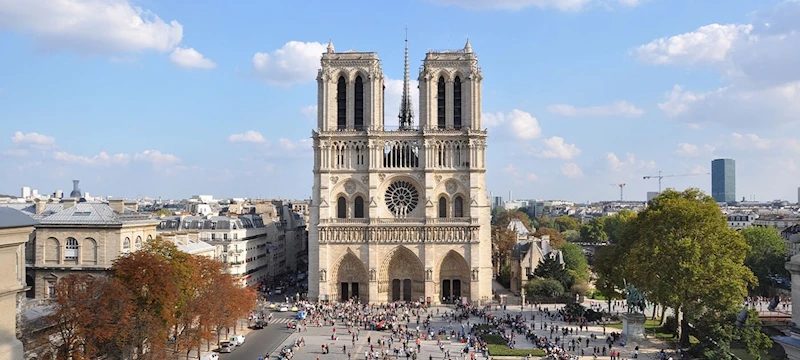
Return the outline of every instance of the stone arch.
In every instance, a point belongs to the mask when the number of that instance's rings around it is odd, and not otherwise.
[[[81,248],[81,263],[85,265],[97,265],[97,243],[92,237],[86,237],[83,241]]]
[[[461,218],[468,217],[469,212],[467,211],[468,207],[468,202],[466,196],[460,193],[456,193],[452,199],[452,217],[457,218]]]
[[[353,297],[357,296],[362,303],[367,303],[369,300],[369,279],[368,274],[363,262],[358,258],[352,250],[348,248],[331,269],[334,269],[330,283],[330,288],[331,300],[336,301],[345,301]]]
[[[455,250],[451,250],[440,260],[437,273],[437,285],[436,287],[439,299],[444,302],[452,303],[453,300],[460,298],[465,298],[469,301],[470,293],[470,269],[468,263],[464,257]]]
[[[417,301],[425,295],[424,265],[417,255],[405,246],[400,245],[391,250],[385,257],[381,265],[378,289],[380,296],[389,302],[394,301]]]
[[[44,257],[45,263],[50,264],[59,264],[61,261],[61,248],[59,240],[53,237],[49,237],[51,238],[46,239],[44,246]]]

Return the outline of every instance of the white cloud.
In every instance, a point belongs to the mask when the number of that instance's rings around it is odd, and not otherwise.
[[[0,28],[30,34],[40,47],[50,50],[70,50],[86,54],[110,54],[124,52],[137,52],[151,50],[166,52],[170,51],[180,43],[183,35],[182,25],[174,20],[167,23],[151,12],[134,6],[127,0],[5,0],[0,2]]]
[[[624,159],[622,159],[612,152],[610,152],[605,154],[606,163],[609,169],[615,172],[620,172],[626,169],[653,169],[657,166],[654,160],[637,160],[635,155],[630,153],[626,153]]]
[[[697,145],[682,142],[677,145],[677,147],[673,153],[678,156],[685,157],[695,157],[700,155],[700,151]]]
[[[666,115],[695,124],[706,122],[717,122],[738,127],[797,124],[800,120],[800,67],[796,66],[800,61],[800,24],[797,20],[800,15],[800,1],[791,0],[781,2],[770,11],[751,13],[752,22],[748,24],[709,24],[691,32],[655,40],[636,49],[635,53],[641,61],[656,64],[686,66],[703,65],[719,73],[728,84],[717,89],[702,91],[690,91],[676,85],[659,106]]]
[[[593,0],[489,0],[429,0],[443,5],[450,5],[473,9],[488,9],[511,10],[518,10],[529,7],[550,8],[554,8],[563,11],[579,11]]]
[[[482,125],[490,128],[495,127],[500,125],[505,122],[505,117],[503,113],[497,112],[499,113],[482,113],[481,116]]]
[[[280,48],[270,53],[263,53],[259,52],[255,53],[252,59],[253,73],[259,78],[271,85],[286,86],[310,82],[314,80],[318,69],[320,65],[320,58],[326,49],[326,45],[318,42],[311,42],[289,41]]]
[[[392,79],[386,78],[384,82],[385,88],[384,98],[385,110],[385,124],[387,128],[394,128],[399,127],[399,123],[398,116],[402,97],[403,87],[403,79]],[[419,114],[417,114],[419,107],[419,96],[418,81],[414,80],[411,80],[409,85],[411,93],[412,108],[414,109],[414,114],[415,124],[419,125]]]
[[[770,149],[773,145],[773,141],[769,139],[762,138],[755,134],[742,134],[733,132],[728,138],[732,146],[738,147],[742,149],[752,149],[765,150]]]
[[[72,154],[62,151],[57,151],[52,154],[53,159],[62,162],[87,166],[100,166],[105,167],[113,165],[125,165],[129,163],[131,156],[123,153],[113,154],[108,154],[107,152],[103,151],[91,157]]]
[[[50,136],[45,135],[34,132],[26,133],[22,133],[20,130],[14,133],[11,139],[12,143],[23,145],[37,146],[42,147],[46,147],[55,145],[55,138]]]
[[[508,121],[515,136],[522,140],[530,140],[535,139],[541,136],[541,129],[539,126],[538,120],[529,113],[516,109],[514,109],[506,115]]]
[[[709,170],[704,167],[700,165],[696,165],[690,170],[689,174],[698,175],[704,175],[709,173]]]
[[[569,160],[581,154],[581,150],[575,146],[577,145],[565,143],[563,138],[556,136],[542,140],[545,146],[545,150],[538,151],[534,150],[534,156],[546,159],[558,159]]]
[[[176,65],[183,68],[198,69],[214,69],[217,65],[213,61],[207,58],[202,54],[193,48],[183,48],[177,47],[169,57],[170,61]]]
[[[528,173],[526,177],[528,181],[537,181],[539,179],[537,175],[534,173]]]
[[[638,117],[644,114],[644,110],[636,107],[636,106],[625,101],[618,101],[607,105],[593,106],[581,108],[566,104],[552,104],[547,107],[548,111],[554,114],[570,117],[602,117],[613,116]]]
[[[135,161],[152,163],[154,165],[164,165],[177,163],[182,160],[173,154],[163,153],[157,150],[146,150],[142,152],[135,154],[133,158]]]
[[[520,176],[519,170],[512,164],[508,164],[507,166],[503,168],[503,172],[504,172],[512,176],[516,177]]]
[[[29,151],[27,149],[15,148],[11,148],[13,149],[8,149],[4,151],[3,150],[3,155],[17,157],[23,157],[28,155]]]
[[[565,177],[574,179],[576,178],[580,178],[584,176],[583,172],[577,163],[564,163],[561,168],[561,172]]]
[[[304,117],[316,118],[317,114],[317,109],[318,109],[317,105],[311,105],[301,108],[300,111],[301,115],[306,116]]]
[[[312,147],[312,139],[302,139],[297,141],[293,141],[289,139],[283,138],[279,138],[278,143],[282,150],[291,151],[311,151]]]
[[[235,143],[261,143],[266,142],[262,134],[256,131],[249,130],[243,133],[233,134],[228,137],[228,141]]]

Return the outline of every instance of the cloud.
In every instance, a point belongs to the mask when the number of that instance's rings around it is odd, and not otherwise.
[[[590,0],[428,0],[434,3],[451,6],[456,6],[469,9],[480,10],[488,9],[503,10],[519,10],[530,7],[537,7],[543,9],[552,8],[560,11],[571,12],[582,10],[591,4],[596,4],[611,8],[609,2]],[[630,7],[638,6],[641,0],[614,0],[617,4]]]
[[[508,164],[507,166],[503,168],[503,172],[512,176],[516,177],[520,176],[519,170],[512,164]]]
[[[613,116],[638,117],[644,114],[645,111],[625,101],[618,101],[611,104],[579,108],[572,105],[564,104],[552,104],[547,107],[548,111],[554,114],[570,117],[602,117]]]
[[[536,181],[538,180],[538,176],[536,174],[532,173],[528,173],[526,176],[527,180],[532,181]]]
[[[482,125],[490,128],[492,127],[496,127],[500,125],[505,122],[505,117],[503,113],[482,113],[481,116]]]
[[[531,140],[541,136],[541,129],[539,126],[538,120],[529,113],[516,109],[515,109],[505,115],[516,137],[522,140]]]
[[[251,130],[245,131],[247,132],[237,134],[233,134],[228,137],[228,140],[233,143],[261,143],[265,142],[265,139],[261,133]]]
[[[289,139],[283,138],[279,138],[278,144],[282,150],[291,151],[311,151],[312,147],[312,139],[301,139],[297,141],[293,141]]]
[[[193,48],[183,48],[177,47],[172,53],[169,58],[172,63],[180,67],[190,69],[214,69],[217,65],[213,61],[207,58],[202,54]]]
[[[769,139],[762,138],[755,134],[742,134],[733,132],[729,135],[728,139],[733,146],[738,147],[742,149],[752,149],[765,150],[770,149],[773,145],[773,141]]]
[[[320,64],[320,58],[326,49],[326,45],[316,42],[289,41],[280,48],[270,53],[256,52],[252,59],[252,71],[255,76],[271,85],[280,86],[288,86],[310,82],[314,80]]]
[[[620,172],[628,168],[645,169],[653,169],[657,166],[654,160],[637,160],[634,154],[626,153],[624,159],[620,159],[614,152],[610,152],[605,154],[606,163],[609,169],[615,172]]]
[[[183,35],[182,25],[174,20],[167,23],[152,12],[134,6],[126,0],[6,0],[0,3],[0,27],[14,31],[29,34],[41,48],[49,50],[69,50],[84,54],[101,54],[134,53],[149,50],[163,52],[172,51],[180,42]]]
[[[178,163],[181,162],[181,159],[173,154],[163,153],[157,150],[145,150],[144,152],[138,153],[134,155],[133,159],[138,162],[147,162],[157,166],[161,166],[165,165]]]
[[[694,157],[699,156],[700,152],[698,146],[693,144],[687,143],[678,143],[677,147],[673,153],[678,156],[685,157]]]
[[[10,149],[4,150],[2,154],[7,156],[18,157],[24,157],[28,155],[29,151],[26,149],[16,148],[14,148]]]
[[[581,154],[581,150],[575,146],[577,145],[565,143],[563,138],[556,136],[542,140],[545,146],[545,149],[540,151],[534,150],[533,152],[535,157],[546,159],[558,159],[569,160]]]
[[[399,127],[399,122],[398,117],[403,89],[403,79],[392,79],[386,78],[384,82],[385,88],[384,98],[385,110],[385,119],[387,128]],[[414,109],[415,123],[419,125],[419,114],[415,113],[419,110],[419,96],[418,81],[411,79],[410,84],[412,107]]]
[[[573,179],[580,178],[584,176],[583,172],[578,164],[569,162],[570,163],[564,163],[561,168],[561,172],[565,177]]]
[[[114,154],[108,154],[107,152],[103,151],[91,157],[72,154],[62,151],[56,151],[52,153],[52,158],[57,161],[73,164],[88,166],[106,167],[114,165],[127,165],[131,159],[130,155],[122,153]]]
[[[748,127],[797,124],[800,120],[800,67],[796,66],[800,61],[800,24],[797,20],[800,15],[800,1],[783,1],[769,11],[750,14],[753,19],[749,24],[711,24],[683,34],[657,39],[634,50],[634,54],[642,61],[653,64],[694,67],[700,66],[719,73],[727,84],[716,89],[704,90],[684,90],[682,86],[676,84],[659,106],[667,116],[695,124],[706,122],[716,122],[737,127]],[[760,118],[764,121],[752,121]]]
[[[316,118],[317,114],[317,105],[311,105],[301,108],[300,111],[301,115],[306,116],[304,117]]]
[[[14,133],[11,139],[12,143],[22,145],[28,145],[33,146],[46,147],[55,145],[55,138],[50,136],[45,135],[34,132],[26,133],[22,133],[20,130]]]

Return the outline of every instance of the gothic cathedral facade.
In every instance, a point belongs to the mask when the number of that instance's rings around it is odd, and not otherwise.
[[[371,52],[336,52],[331,42],[322,57],[318,77],[318,129],[313,132],[314,160],[314,178],[309,229],[309,299],[340,302],[355,298],[367,303],[385,303],[395,301],[419,301],[437,304],[443,301],[485,302],[490,301],[492,276],[490,226],[490,206],[485,181],[485,155],[487,132],[481,128],[481,73],[476,55],[468,42],[461,50],[428,52],[419,73],[419,125],[415,124],[409,86],[408,49],[406,42],[404,88],[397,125],[384,123],[384,78],[377,53]]]

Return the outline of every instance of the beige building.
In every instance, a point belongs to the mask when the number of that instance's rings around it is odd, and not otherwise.
[[[22,342],[17,339],[17,311],[21,294],[25,288],[25,273],[24,248],[34,230],[35,220],[14,209],[6,208],[0,208],[0,274],[4,275],[0,280],[0,360],[22,360],[24,355]]]
[[[384,79],[378,55],[372,52],[335,52],[332,42],[322,56],[318,78],[318,128],[313,132],[314,150],[314,175],[309,228],[309,298],[336,301],[357,297],[363,302],[420,301],[438,303],[444,298],[459,298],[473,302],[490,301],[492,280],[490,226],[490,205],[485,184],[485,153],[487,132],[481,128],[481,73],[476,55],[468,42],[462,50],[427,52],[419,74],[419,126],[414,123],[411,100],[407,48],[403,97],[400,105],[399,126],[384,123]]]
[[[553,249],[550,243],[549,235],[545,235],[540,238],[536,238],[531,235],[527,240],[518,241],[516,244],[512,254],[511,278],[510,285],[511,291],[515,293],[521,292],[525,285],[531,280],[536,269],[546,258],[555,258],[562,264],[564,263],[563,256],[560,250]]]

